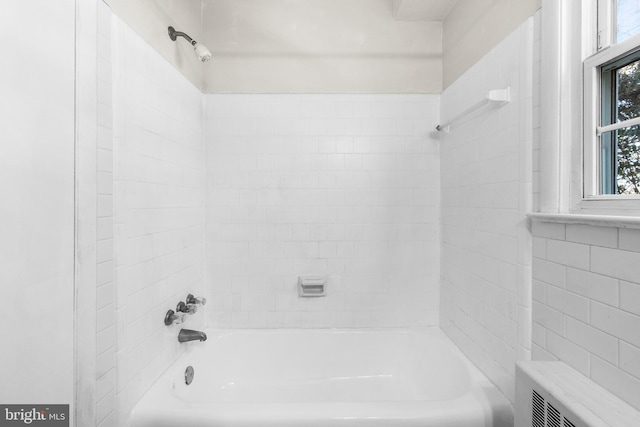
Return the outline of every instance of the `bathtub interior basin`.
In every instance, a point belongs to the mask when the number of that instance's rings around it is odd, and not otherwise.
[[[368,426],[484,426],[507,427],[512,425],[512,411],[508,402],[495,388],[438,328],[415,329],[281,330],[207,330],[208,340],[203,343],[190,343],[187,351],[157,382],[138,404],[132,414],[132,427],[197,426]],[[193,380],[188,386],[185,381],[185,371],[188,366],[193,366]]]

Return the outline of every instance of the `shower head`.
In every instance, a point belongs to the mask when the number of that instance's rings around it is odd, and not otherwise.
[[[171,40],[176,41],[178,37],[182,37],[186,39],[194,48],[194,52],[200,61],[205,62],[211,59],[212,54],[205,46],[199,43],[194,40],[189,36],[183,32],[176,31],[173,26],[168,26],[168,33]]]
[[[196,43],[193,44],[194,48],[194,52],[200,61],[205,62],[209,61],[211,59],[212,55],[208,48],[205,46],[196,42]]]

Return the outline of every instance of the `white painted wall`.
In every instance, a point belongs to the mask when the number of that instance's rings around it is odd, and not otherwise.
[[[438,144],[427,136],[438,120],[438,97],[431,95],[206,95],[207,192],[207,293],[210,300],[209,327],[379,327],[433,325],[438,323],[439,237],[439,177]],[[298,275],[315,274],[329,276],[328,297],[298,299],[296,285]]]
[[[457,0],[430,0],[426,1],[422,0],[391,0],[395,18],[399,20],[420,21],[429,21],[442,22],[454,6]]]
[[[514,392],[515,361],[530,358],[530,283],[531,271],[530,236],[525,215],[530,209],[531,198],[533,17],[521,25],[443,92],[441,99],[441,115],[445,121],[483,99],[490,90],[511,87],[511,103],[495,109],[486,108],[468,116],[441,139],[441,200],[442,236],[441,327],[502,392],[513,402]]]
[[[556,224],[534,221],[533,226],[533,360],[562,360],[640,411],[640,298],[640,230],[577,224]]]
[[[204,66],[204,91],[211,93],[440,93],[442,85],[441,36],[442,27],[439,22],[412,22],[394,20],[391,1],[385,0],[306,0],[271,0],[267,2],[240,2],[233,0],[203,1],[204,41],[213,53],[213,59]]]
[[[133,2],[124,0],[106,0],[118,15],[141,34],[145,40],[198,87],[209,93],[439,93],[451,84],[538,9],[542,1],[470,0],[424,2],[415,0],[351,0],[347,2],[339,0],[271,0],[267,2],[240,2],[232,0],[192,0],[177,2],[169,0],[146,0]],[[186,41],[180,40],[178,44],[169,41],[165,30],[169,24],[207,45],[213,53],[212,61],[204,65],[197,61]]]
[[[146,0],[134,2],[123,0],[106,0],[118,15],[132,26],[157,50],[195,85],[208,93],[439,93],[451,84],[524,21],[540,8],[540,0],[513,1],[503,0],[466,0],[433,2],[385,0],[296,0],[271,0],[267,2],[240,2],[232,0],[193,0],[177,2],[169,0]],[[176,44],[169,41],[165,31],[169,24],[207,45],[213,53],[213,59],[206,64],[199,63],[186,42]]]
[[[437,22],[395,20],[391,0],[312,0],[253,2],[193,0],[176,2],[169,0],[146,0],[133,2],[125,0],[106,0],[118,16],[130,25],[155,49],[195,85],[208,93],[440,93],[442,86],[442,24]],[[205,64],[199,62],[186,41],[171,42],[167,35],[168,24],[210,47],[213,59]]]
[[[447,16],[443,24],[443,88],[447,88],[468,70],[540,8],[541,0],[458,0],[453,8]]]
[[[0,4],[1,42],[3,46],[2,77],[0,81],[0,122],[3,134],[0,146],[0,178],[2,182],[0,214],[0,261],[0,299],[3,303],[3,320],[0,324],[0,333],[3,343],[0,353],[0,376],[4,385],[0,391],[0,403],[51,403],[70,404],[73,414],[74,350],[74,120],[75,2],[71,0],[55,2],[37,0],[29,2],[4,2]]]
[[[204,315],[200,311],[181,325],[164,326],[163,320],[167,310],[173,308],[190,293],[200,296],[203,292],[204,262],[204,211],[205,187],[202,94],[130,28],[115,16],[112,25],[114,171],[113,176],[115,212],[115,327],[104,330],[115,341],[116,375],[116,425],[125,427],[131,409],[158,377],[191,344],[179,344],[176,338],[181,327],[197,329],[204,325]]]

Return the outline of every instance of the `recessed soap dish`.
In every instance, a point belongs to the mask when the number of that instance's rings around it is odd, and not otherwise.
[[[325,291],[326,277],[322,276],[314,275],[307,276],[298,276],[298,293],[299,297],[320,297],[326,295]]]

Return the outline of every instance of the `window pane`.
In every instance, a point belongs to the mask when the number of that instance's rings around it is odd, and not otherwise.
[[[616,71],[617,111],[617,118],[618,122],[628,120],[640,116],[640,59],[625,66],[620,68]]]
[[[640,194],[640,126],[637,125],[610,132],[604,133],[601,138],[602,144],[601,148],[602,194]]]
[[[601,194],[640,194],[640,125],[628,126],[617,130],[603,133],[600,139],[600,188]],[[635,51],[621,58],[616,59],[602,66],[601,71],[601,110],[600,125],[605,126],[620,122],[623,127],[625,121],[640,117],[640,51]]]
[[[616,40],[618,43],[623,41],[636,34],[640,33],[640,0],[617,0],[617,7],[616,14],[617,18],[616,33]]]

